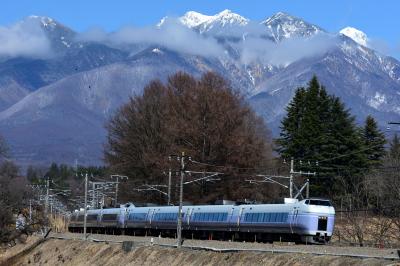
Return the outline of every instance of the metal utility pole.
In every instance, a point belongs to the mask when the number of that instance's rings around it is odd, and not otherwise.
[[[295,175],[314,176],[317,174],[315,173],[298,171],[298,172],[294,170],[294,160],[292,157],[290,165],[290,175],[288,176],[283,176],[265,175],[261,174],[256,176],[263,177],[263,180],[245,180],[251,183],[270,183],[279,185],[287,189],[289,189],[289,197],[292,198],[296,199],[300,196],[303,197],[302,194],[303,190],[306,189],[306,196],[308,199],[309,195],[309,179],[307,179],[305,183],[300,189],[295,185],[294,178]],[[289,186],[279,181],[276,180],[278,179],[288,179],[289,181]],[[296,189],[297,193],[295,196],[294,193]]]
[[[182,215],[183,195],[183,183],[185,171],[185,156],[184,152],[182,152],[181,161],[181,170],[180,185],[179,204],[178,216],[177,233],[177,248],[181,248],[182,244]]]
[[[169,206],[171,202],[171,179],[172,175],[171,162],[171,158],[169,155],[169,167],[168,182],[168,200],[167,205]]]
[[[47,218],[48,211],[49,195],[49,177],[47,177],[46,184],[46,191],[45,206],[45,215]]]
[[[118,191],[119,183],[119,179],[120,177],[122,181],[123,178],[129,179],[128,178],[127,176],[117,175],[111,175],[111,178],[114,178],[115,176],[116,180],[116,185],[115,198],[115,202],[114,206],[117,207],[118,197]]]
[[[92,186],[92,190],[93,188],[92,193],[92,206],[95,210],[96,206],[97,208],[96,204],[97,206],[95,196],[96,186],[96,185],[93,181]]]
[[[82,239],[86,240],[87,238],[86,232],[87,228],[87,197],[88,181],[88,173],[86,173],[85,176],[85,189],[84,204],[84,238]]]
[[[294,166],[294,160],[295,159],[291,158],[290,174],[289,184],[290,198],[293,198],[293,182]]]

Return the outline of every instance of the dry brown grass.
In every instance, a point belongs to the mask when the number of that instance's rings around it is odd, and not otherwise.
[[[68,230],[68,222],[64,216],[56,215],[54,216],[49,216],[49,223],[53,231],[58,233],[67,232]]]
[[[154,247],[139,247],[130,252],[123,252],[120,244],[114,244],[96,243],[71,240],[60,240],[50,239],[20,258],[14,265],[71,265],[75,266],[80,265],[166,265],[170,266],[179,265],[383,265],[392,263],[393,262],[374,259],[360,259],[322,255],[318,256],[306,254],[282,254],[260,253],[247,252],[229,253],[221,253],[204,251],[186,250],[180,250],[168,248]]]
[[[350,216],[342,217],[342,219],[338,216],[335,224],[334,235],[332,241],[336,244],[346,244],[359,245],[361,241],[364,246],[369,246],[381,248],[390,247],[400,247],[400,233],[396,218],[390,218],[382,216],[373,216],[366,214],[359,214],[356,216]]]

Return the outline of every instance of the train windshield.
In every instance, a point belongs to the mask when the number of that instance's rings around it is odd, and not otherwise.
[[[305,204],[310,205],[326,206],[327,206],[331,207],[332,205],[329,200],[307,200],[306,199]]]

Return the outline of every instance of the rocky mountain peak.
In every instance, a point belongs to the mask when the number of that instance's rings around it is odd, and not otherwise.
[[[367,35],[363,32],[355,28],[351,27],[346,27],[340,31],[340,33],[350,38],[359,44],[364,46],[368,46],[368,39]]]
[[[283,12],[278,12],[260,23],[266,25],[272,35],[276,41],[281,41],[293,37],[309,37],[316,34],[321,32],[325,32],[323,29],[315,25],[309,23],[300,18],[293,16]]]

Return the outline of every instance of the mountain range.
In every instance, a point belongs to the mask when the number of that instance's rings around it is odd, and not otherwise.
[[[369,115],[373,115],[383,128],[388,121],[400,119],[400,62],[373,49],[366,34],[349,26],[338,33],[331,33],[300,18],[280,12],[260,22],[255,22],[225,9],[212,17],[191,11],[178,18],[163,17],[155,27],[139,28],[129,27],[110,33],[97,30],[79,33],[48,17],[30,16],[17,24],[37,27],[48,45],[46,54],[21,54],[0,52],[0,132],[9,144],[12,158],[20,165],[47,165],[52,162],[72,164],[102,165],[102,151],[106,133],[104,125],[113,113],[132,96],[140,94],[147,83],[156,78],[165,81],[168,76],[178,71],[184,71],[196,76],[208,71],[215,71],[230,81],[233,87],[239,89],[259,115],[263,117],[275,137],[279,132],[279,123],[285,112],[285,107],[292,97],[297,87],[304,86],[315,74],[331,94],[340,96],[360,124]]]

